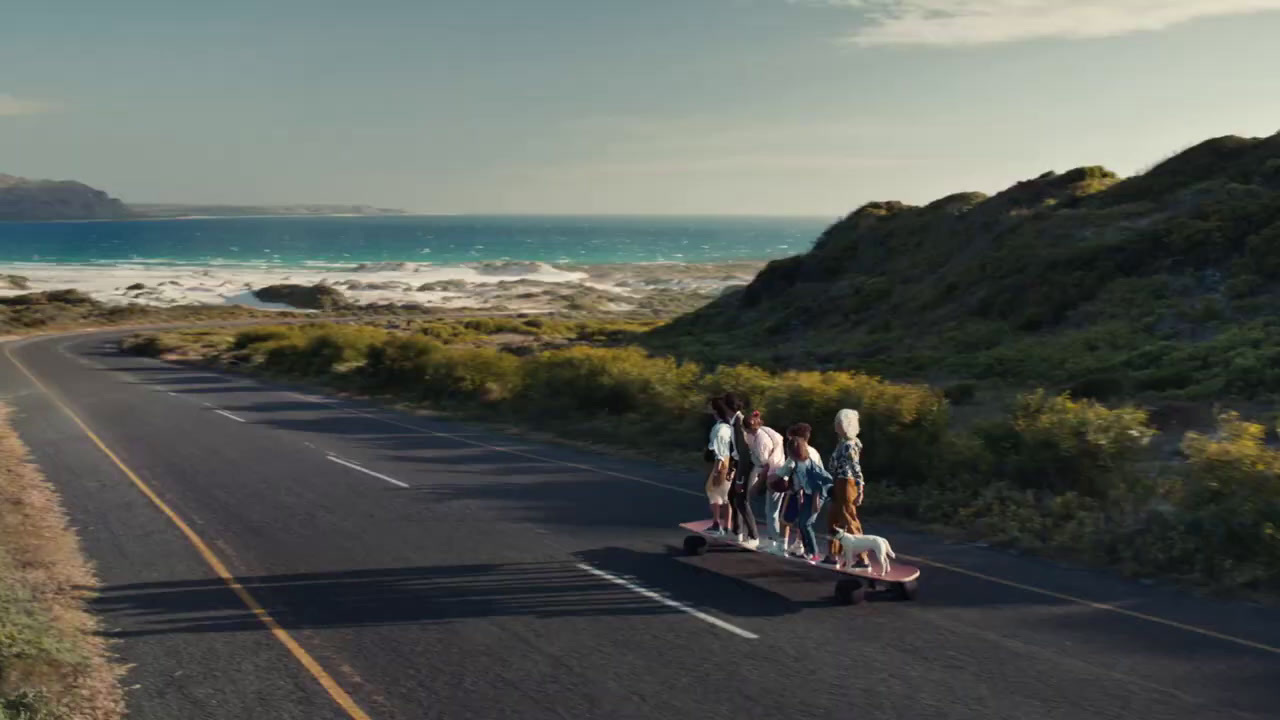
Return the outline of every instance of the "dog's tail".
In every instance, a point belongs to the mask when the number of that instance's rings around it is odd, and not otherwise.
[[[886,545],[886,555],[890,558],[896,559],[896,555],[890,546]]]

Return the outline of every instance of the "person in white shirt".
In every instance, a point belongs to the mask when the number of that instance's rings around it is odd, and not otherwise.
[[[730,469],[733,458],[733,427],[727,420],[731,415],[721,398],[712,398],[711,406],[717,420],[710,433],[708,448],[712,456],[712,467],[707,479],[705,489],[709,502],[713,523],[709,531],[713,533],[728,532],[730,527],[729,505],[728,501],[731,482]]]
[[[764,425],[759,411],[754,411],[746,420],[744,424],[753,464],[749,487],[754,491],[758,488],[765,495],[765,510],[770,552],[783,553],[786,548],[780,522],[780,515],[785,494],[768,487],[770,478],[777,477],[779,471],[786,461],[784,439],[778,432]]]

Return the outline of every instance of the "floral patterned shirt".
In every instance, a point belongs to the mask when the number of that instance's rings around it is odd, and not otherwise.
[[[843,441],[833,452],[828,465],[833,478],[842,479],[852,478],[860,488],[865,482],[860,464],[860,457],[862,449],[862,443],[857,437]]]

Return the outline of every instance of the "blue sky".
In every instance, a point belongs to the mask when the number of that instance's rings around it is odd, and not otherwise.
[[[177,0],[46,0],[7,6],[0,27],[0,173],[81,180],[133,202],[358,202],[432,212],[841,214],[870,199],[922,202],[959,190],[994,191],[1047,170],[1097,163],[1131,174],[1207,136],[1267,135],[1280,128],[1280,0],[454,0],[275,0],[192,2]]]

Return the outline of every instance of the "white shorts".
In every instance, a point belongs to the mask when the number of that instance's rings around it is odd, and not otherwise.
[[[710,472],[705,486],[705,490],[710,504],[727,504],[730,488],[732,483],[729,476],[727,463],[717,463]]]
[[[728,500],[731,483],[726,482],[716,486],[708,484],[706,488],[706,493],[710,504],[728,504]]]

